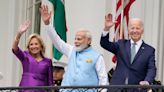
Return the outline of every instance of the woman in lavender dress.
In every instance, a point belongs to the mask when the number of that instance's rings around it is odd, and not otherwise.
[[[21,81],[19,85],[24,87],[35,86],[48,86],[52,85],[53,81],[52,68],[52,63],[51,59],[49,59],[44,56],[45,48],[44,44],[40,36],[36,34],[31,34],[27,42],[27,51],[25,51],[21,50],[18,46],[20,38],[24,32],[28,29],[31,23],[28,21],[26,21],[20,25],[19,30],[16,35],[15,40],[14,39],[12,50],[13,52],[20,61],[21,61],[23,69],[23,72]],[[26,90],[26,92],[43,92],[43,90],[36,90],[34,91],[30,90]],[[24,90],[23,92],[25,92]]]

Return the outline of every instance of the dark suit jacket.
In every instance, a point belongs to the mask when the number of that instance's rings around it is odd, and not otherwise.
[[[110,42],[109,39],[109,34],[106,35],[108,36],[102,37],[100,42],[101,46],[105,49],[116,55],[117,61],[117,65],[114,73],[111,80],[110,84],[113,85],[121,85],[125,84],[125,81],[127,77],[128,79],[128,84],[137,85],[138,85],[140,81],[147,81],[151,84],[152,83],[154,79],[156,74],[155,57],[155,49],[147,44],[143,42],[139,50],[136,55],[132,64],[130,62],[130,46],[131,48],[130,40],[119,40],[116,42]]]

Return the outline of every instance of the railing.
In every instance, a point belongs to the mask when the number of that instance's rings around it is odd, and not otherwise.
[[[146,86],[136,85],[110,85],[106,86],[45,86],[29,87],[0,87],[0,92],[19,92],[17,91],[22,92],[20,91],[25,92],[25,91],[32,92],[36,92],[34,91],[41,92],[54,92],[54,90],[58,90],[59,91],[60,89],[60,92],[66,92],[64,91],[71,92],[98,92],[102,91],[105,92],[103,91],[114,92],[144,92],[142,91],[147,92],[164,92],[164,86],[160,85],[150,85]]]

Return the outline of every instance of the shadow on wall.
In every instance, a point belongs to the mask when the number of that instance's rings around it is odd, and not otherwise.
[[[3,75],[1,71],[0,74],[0,80],[3,79]]]

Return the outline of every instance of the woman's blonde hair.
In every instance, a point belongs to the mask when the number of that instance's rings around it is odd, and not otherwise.
[[[27,42],[26,48],[29,50],[29,45],[32,38],[36,38],[39,42],[41,46],[42,50],[41,48],[41,55],[43,55],[44,57],[45,51],[45,45],[40,35],[39,35],[35,33],[32,34],[28,37]]]

